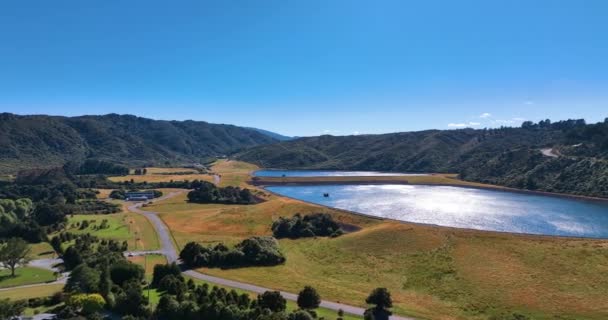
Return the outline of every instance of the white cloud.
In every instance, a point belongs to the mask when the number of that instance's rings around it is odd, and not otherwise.
[[[459,128],[472,127],[481,125],[481,123],[477,122],[470,122],[466,123],[450,123],[449,122],[448,127],[455,128]]]
[[[514,122],[513,120],[494,120],[493,122],[500,124],[510,124]]]
[[[512,120],[517,121],[526,121],[527,119],[519,117],[514,117],[516,118],[512,118]]]
[[[355,131],[351,134],[355,135],[359,135],[361,133],[359,131]]]
[[[449,127],[463,128],[467,126],[467,124],[463,123],[449,123],[448,126]]]
[[[529,100],[527,100],[523,102],[523,104],[528,105],[534,105],[535,103],[536,102]]]
[[[481,118],[488,118],[492,116],[490,113],[484,113],[479,116]]]

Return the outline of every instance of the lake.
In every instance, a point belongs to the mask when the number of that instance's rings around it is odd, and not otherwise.
[[[363,171],[342,171],[320,170],[259,170],[254,172],[254,176],[265,177],[315,177],[338,176],[423,176],[429,174],[419,173],[403,173],[385,172]]]
[[[547,196],[499,191],[446,186],[400,185],[325,185],[321,186],[271,186],[266,189],[278,194],[318,204],[380,217],[410,222],[483,230],[548,235],[573,236],[599,238],[608,238],[608,203],[587,201]],[[329,193],[330,197],[324,197],[323,193]]]

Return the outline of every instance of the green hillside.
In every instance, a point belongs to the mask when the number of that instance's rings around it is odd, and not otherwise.
[[[28,168],[44,168],[60,166],[69,161],[81,161],[85,159],[98,159],[130,165],[148,165],[169,163],[184,163],[199,162],[203,158],[229,154],[247,147],[271,143],[278,140],[254,130],[231,125],[215,124],[198,121],[160,121],[133,116],[112,114],[99,116],[62,117],[38,115],[32,116],[25,116],[3,113],[0,117],[0,173],[9,173]]]
[[[269,168],[368,170],[408,172],[447,172],[460,173],[461,177],[468,180],[503,185],[511,187],[594,196],[608,197],[608,121],[596,124],[587,124],[582,120],[571,120],[552,123],[548,120],[535,124],[527,121],[521,128],[442,130],[434,130],[376,135],[336,136],[324,136],[304,138],[249,149],[237,155],[238,159]],[[553,156],[542,155],[541,149],[551,150]]]

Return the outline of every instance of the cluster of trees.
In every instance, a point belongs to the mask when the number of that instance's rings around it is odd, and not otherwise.
[[[70,270],[83,263],[94,266],[100,263],[99,260],[107,259],[110,261],[118,261],[122,257],[122,253],[128,249],[128,245],[126,241],[120,242],[110,239],[101,239],[88,233],[84,234],[76,234],[69,232],[62,232],[57,236],[53,237],[50,242],[51,246],[60,254],[63,259],[65,269]],[[75,243],[64,250],[62,244],[73,241]]]
[[[66,221],[66,215],[79,211],[104,212],[113,212],[117,210],[115,206],[94,201],[96,195],[93,190],[79,188],[70,180],[71,176],[65,173],[63,169],[53,170],[31,170],[23,173],[21,178],[12,183],[0,185],[0,195],[2,209],[0,209],[0,238],[20,237],[30,242],[39,242],[48,240],[46,234],[61,229]]]
[[[285,262],[285,258],[280,249],[278,241],[272,237],[254,237],[244,240],[238,244],[232,249],[221,243],[211,247],[206,247],[194,242],[190,242],[184,247],[180,253],[180,257],[185,264],[190,267],[220,267],[225,268],[251,266],[268,266],[281,264]]]
[[[272,229],[273,233],[276,238],[292,238],[292,239],[305,237],[326,236],[336,237],[342,235],[343,231],[338,223],[333,218],[331,215],[324,213],[317,213],[303,216],[298,213],[291,218],[281,217],[272,223]]]
[[[173,265],[156,265],[152,286],[164,292],[154,313],[155,318],[166,320],[183,320],[195,319],[218,320],[224,319],[247,320],[303,320],[324,319],[317,316],[316,310],[321,302],[321,297],[314,287],[306,286],[300,291],[297,298],[298,309],[288,313],[286,299],[277,291],[266,291],[253,299],[247,294],[239,294],[234,290],[229,291],[215,286],[211,288],[207,284],[197,285],[191,280],[186,281],[179,273],[179,266]],[[372,306],[365,312],[365,320],[388,320],[391,314],[392,300],[389,292],[384,288],[376,288],[365,301]],[[344,313],[341,309],[337,314],[337,319],[342,319]]]
[[[249,189],[242,189],[238,187],[218,187],[213,183],[202,181],[199,187],[187,194],[189,202],[202,203],[210,203],[233,204],[254,204],[258,202],[258,199],[251,193]]]
[[[101,240],[88,234],[75,236],[69,233],[63,233],[52,241],[54,247],[61,247],[62,238],[68,241],[74,241],[74,244],[67,248],[62,255],[66,269],[72,270],[64,288],[64,292],[68,298],[64,307],[59,313],[59,318],[69,318],[78,315],[94,318],[94,314],[102,309],[107,309],[122,315],[129,315],[142,318],[147,318],[151,315],[147,300],[143,294],[144,269],[140,266],[132,263],[125,259],[123,253],[127,248],[126,242],[121,244],[112,240]]]
[[[77,169],[73,170],[74,174],[87,175],[97,175],[101,174],[106,175],[128,175],[129,171],[128,167],[111,162],[99,160],[90,159],[84,161]],[[69,163],[64,166],[66,168],[70,168],[71,166]]]
[[[147,174],[147,170],[146,168],[138,169],[140,168],[134,170],[134,172],[135,175],[145,175]]]
[[[28,198],[21,198],[16,200],[8,199],[0,199],[0,223],[4,224],[4,223],[8,222],[13,223],[17,221],[21,221],[28,218],[32,212],[34,207],[32,201]]]
[[[88,200],[80,200],[76,201],[76,203],[68,205],[66,209],[68,214],[76,213],[81,214],[108,214],[120,212],[123,210],[119,205],[100,200]]]

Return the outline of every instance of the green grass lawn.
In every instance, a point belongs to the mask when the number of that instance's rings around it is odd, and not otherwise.
[[[20,267],[16,269],[14,278],[10,273],[10,270],[6,269],[0,270],[0,288],[4,288],[18,286],[54,281],[55,277],[52,271],[31,267]]]
[[[82,234],[89,233],[98,237],[120,241],[127,241],[129,245],[129,250],[154,250],[159,248],[159,242],[155,231],[147,219],[140,215],[133,213],[115,213],[117,214],[95,215],[72,215],[68,217],[67,231],[77,234]],[[108,228],[98,229],[103,220],[107,220]],[[85,220],[89,222],[89,226],[83,229],[80,227]]]

